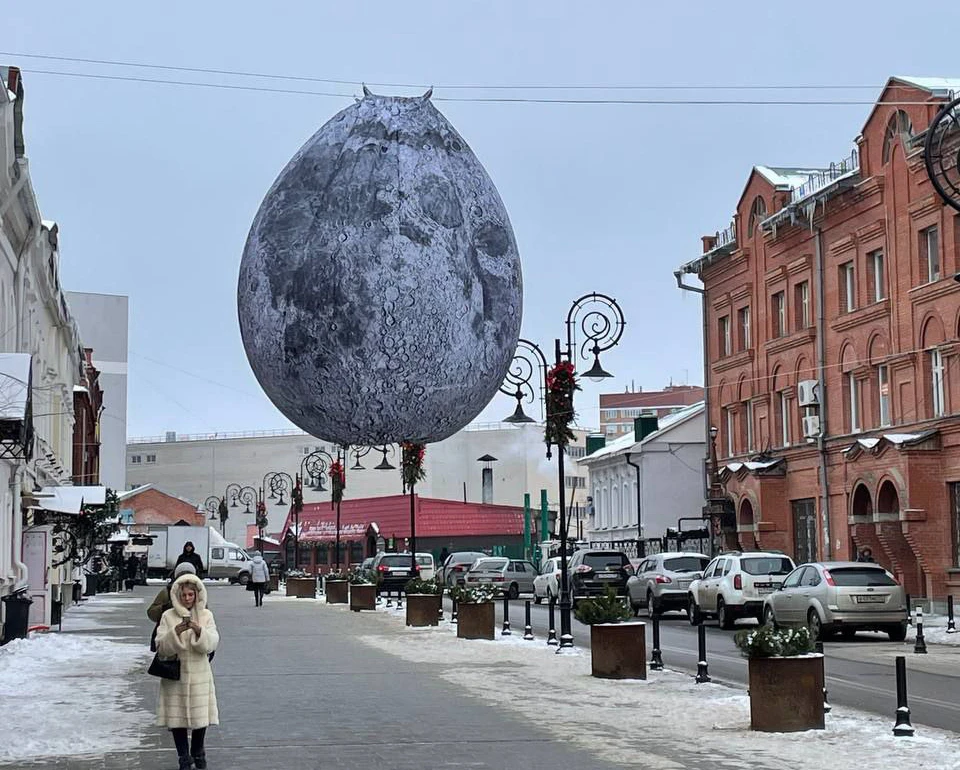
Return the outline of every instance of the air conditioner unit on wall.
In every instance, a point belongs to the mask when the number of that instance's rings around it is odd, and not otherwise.
[[[813,416],[807,416],[803,417],[802,422],[803,434],[805,438],[818,438],[820,435],[820,417],[815,415]]]
[[[818,406],[820,402],[819,393],[819,384],[817,380],[804,380],[797,383],[798,406],[803,407]]]

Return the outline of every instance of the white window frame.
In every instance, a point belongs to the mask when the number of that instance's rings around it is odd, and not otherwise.
[[[131,455],[131,456],[130,460],[131,464],[142,464],[142,455],[137,454],[139,455]]]
[[[741,343],[744,350],[750,349],[752,343],[751,336],[751,326],[750,307],[747,306],[740,309],[738,313],[738,319],[740,327],[739,331],[741,338]]]
[[[786,336],[788,332],[786,322],[786,298],[784,290],[773,294],[775,319],[777,326],[774,337],[781,337]]]
[[[721,317],[719,320],[721,329],[721,343],[722,347],[721,352],[722,356],[730,356],[732,351],[731,326],[730,316],[726,315]]]
[[[879,412],[879,427],[889,427],[892,423],[889,375],[889,369],[887,365],[878,365],[877,370],[878,400]]]
[[[939,229],[937,225],[926,228],[922,231],[925,254],[925,263],[927,271],[926,282],[931,283],[939,280],[941,273],[939,241]],[[931,249],[931,240],[934,242]]]
[[[848,383],[848,404],[850,412],[850,428],[852,433],[859,433],[861,429],[859,409],[859,397],[858,382],[853,373],[847,373]]]
[[[743,406],[745,414],[746,438],[746,447],[748,453],[754,450],[754,433],[753,414],[752,403],[748,401],[743,403]]]
[[[845,312],[851,312],[856,309],[856,291],[854,263],[851,261],[842,266],[844,281],[844,294],[846,302]]]
[[[801,314],[801,322],[802,328],[808,328],[810,325],[810,310],[809,306],[810,296],[810,290],[809,281],[803,281],[800,285],[801,306],[800,310]]]
[[[878,250],[873,252],[870,256],[873,272],[873,298],[874,302],[879,302],[886,299],[885,286],[884,263],[884,254],[882,250]]]
[[[780,410],[781,428],[781,446],[786,447],[790,447],[790,420],[789,401],[785,391],[779,391],[778,394]]]
[[[943,417],[946,411],[945,398],[945,370],[942,352],[937,348],[930,351],[931,361],[932,399],[933,417]]]
[[[735,424],[733,412],[729,407],[725,408],[726,416],[726,431],[727,457],[731,457],[734,456],[734,449],[735,445],[734,440]]]

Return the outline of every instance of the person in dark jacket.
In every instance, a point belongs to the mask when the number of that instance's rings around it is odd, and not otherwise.
[[[184,545],[183,552],[178,556],[176,564],[178,565],[185,562],[191,563],[194,566],[197,576],[201,578],[204,576],[204,569],[201,557],[196,553],[194,545],[191,541],[187,541]]]
[[[864,547],[860,552],[857,559],[858,562],[871,563],[875,563],[875,560],[872,555],[872,550],[868,547]]]
[[[136,582],[140,566],[140,558],[135,554],[131,554],[126,563],[126,574],[127,584],[131,590]]]

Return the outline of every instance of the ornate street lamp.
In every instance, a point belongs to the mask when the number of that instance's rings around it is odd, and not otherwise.
[[[285,505],[284,495],[289,494],[293,503],[294,521],[294,568],[299,570],[299,537],[300,531],[299,518],[302,507],[302,494],[292,476],[285,472],[268,472],[264,477],[262,488],[263,492],[270,491],[267,499],[276,500],[275,505]],[[267,505],[261,493],[261,499],[264,503],[264,510]]]
[[[600,364],[600,354],[616,346],[622,335],[625,323],[622,311],[614,299],[604,294],[590,293],[574,301],[566,319],[566,347],[562,348],[560,338],[555,339],[555,359],[553,368],[549,370],[544,352],[535,344],[525,339],[518,340],[518,350],[500,391],[517,399],[517,409],[505,422],[518,423],[533,422],[522,410],[522,400],[534,401],[536,392],[530,384],[534,370],[540,372],[545,404],[547,458],[552,457],[552,448],[556,446],[558,462],[558,496],[561,560],[560,608],[561,621],[560,651],[573,647],[568,566],[567,521],[564,466],[565,448],[571,435],[569,424],[574,418],[573,397],[577,388],[574,370],[578,360],[588,361],[592,357],[592,367],[582,375],[597,382],[612,376]]]

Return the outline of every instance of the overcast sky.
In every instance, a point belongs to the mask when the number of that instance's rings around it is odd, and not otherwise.
[[[848,155],[870,109],[866,104],[832,106],[575,105],[439,101],[445,97],[823,100],[872,101],[892,74],[960,76],[960,4],[944,3],[924,21],[901,2],[714,3],[524,3],[515,1],[382,3],[229,1],[56,3],[33,0],[3,8],[0,64],[19,65],[25,72],[26,149],[43,215],[60,223],[63,284],[70,290],[126,294],[130,297],[129,436],[291,427],[261,392],[243,353],[236,315],[236,281],[241,252],[252,217],[277,173],[310,135],[361,91],[359,86],[193,74],[30,59],[26,53],[382,83],[435,85],[436,104],[471,145],[497,186],[511,216],[524,268],[524,335],[551,348],[573,298],[590,291],[610,292],[622,302],[628,324],[621,346],[603,361],[616,376],[609,390],[702,381],[700,301],[676,289],[672,270],[700,254],[700,236],[727,226],[752,164],[820,166]],[[49,75],[40,70],[309,90],[344,94],[339,97],[256,92]],[[658,86],[658,90],[600,91],[454,89],[454,85]],[[597,426],[597,388],[589,385],[577,401],[581,424]],[[512,408],[498,397],[481,418],[497,420]],[[411,94],[423,89],[375,86],[380,93]],[[794,90],[795,86],[859,86],[845,89]],[[779,86],[771,90],[743,90],[743,86]]]

